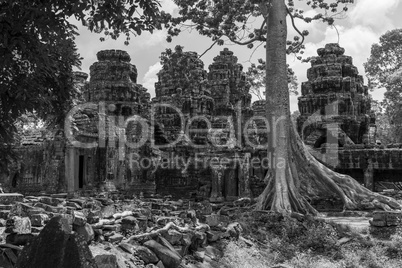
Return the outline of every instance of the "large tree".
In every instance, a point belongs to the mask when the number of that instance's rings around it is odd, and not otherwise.
[[[54,0],[50,1],[34,0],[1,0],[0,5],[0,147],[0,169],[5,169],[5,165],[11,154],[10,146],[13,142],[16,131],[16,120],[25,113],[34,114],[47,121],[58,124],[62,123],[64,117],[77,93],[73,85],[72,67],[80,67],[80,58],[77,53],[74,41],[76,27],[70,23],[69,19],[73,16],[92,31],[102,33],[115,39],[121,34],[127,34],[127,44],[131,33],[137,35],[144,31],[151,31],[156,28],[160,28],[159,17],[159,2],[155,0],[122,0],[116,1],[106,0],[102,1],[94,0]]]
[[[282,213],[298,212],[316,214],[316,210],[308,203],[304,194],[313,195],[321,192],[334,193],[340,197],[346,209],[353,209],[366,208],[368,203],[374,207],[385,209],[399,209],[400,205],[393,199],[371,192],[351,177],[337,173],[317,161],[309,152],[292,125],[290,115],[289,94],[286,57],[287,53],[297,53],[303,48],[302,42],[308,32],[301,32],[295,28],[301,37],[295,37],[292,42],[287,40],[287,16],[289,16],[294,27],[296,17],[308,22],[314,19],[333,24],[335,18],[329,14],[338,12],[338,4],[352,1],[334,1],[330,3],[320,0],[307,1],[306,5],[312,8],[320,8],[325,11],[312,18],[303,17],[303,10],[294,8],[294,1],[276,0],[175,0],[176,4],[180,7],[180,17],[173,18],[168,14],[163,15],[172,22],[168,25],[170,35],[177,35],[183,27],[195,27],[201,34],[211,37],[216,44],[223,44],[225,39],[237,44],[252,47],[254,42],[264,42],[266,50],[266,115],[272,126],[276,125],[276,130],[271,135],[268,153],[274,156],[275,163],[266,175],[268,183],[264,191],[258,199],[257,209],[269,209]],[[247,23],[251,20],[255,22],[252,27]],[[253,26],[259,22],[259,27]],[[348,7],[344,6],[345,12]]]
[[[394,133],[399,133],[402,129],[402,29],[394,29],[383,34],[380,38],[379,43],[372,44],[370,57],[364,65],[366,73],[370,81],[370,87],[374,90],[382,87],[386,89],[382,103],[385,114],[389,119],[391,128],[390,130]],[[395,135],[392,141],[395,142],[402,142],[402,135]]]

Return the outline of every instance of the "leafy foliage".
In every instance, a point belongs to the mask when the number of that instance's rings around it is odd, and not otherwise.
[[[368,60],[364,65],[366,73],[370,80],[370,85],[372,88],[377,87],[385,87],[386,91],[384,95],[384,99],[381,104],[385,109],[385,113],[397,134],[402,128],[402,29],[395,29],[385,33],[385,34],[380,37],[380,43],[372,45],[371,54]],[[402,142],[402,137],[401,137],[395,142]]]
[[[251,93],[255,95],[260,99],[264,99],[264,93],[266,82],[266,62],[260,58],[257,65],[253,63],[248,69],[246,74],[249,82],[251,86]],[[298,94],[297,89],[298,85],[296,76],[292,68],[287,65],[288,77],[288,82],[289,92],[296,95]]]
[[[126,45],[131,33],[140,35],[142,31],[152,31],[156,28],[161,28],[159,20],[159,2],[155,0],[126,0],[120,1],[102,0],[56,0],[52,1],[30,0],[2,0],[0,4],[0,68],[1,72],[0,81],[0,120],[2,124],[0,131],[0,141],[1,163],[5,163],[11,152],[5,148],[12,143],[16,131],[15,122],[22,115],[26,113],[36,113],[41,119],[60,124],[76,93],[73,84],[72,66],[80,67],[80,58],[77,52],[74,40],[76,33],[76,27],[69,22],[69,17],[74,16],[92,31],[101,32],[115,39],[123,32],[127,35]]]
[[[171,49],[166,49],[165,52],[161,53],[160,62],[162,66],[162,70],[159,74],[163,73],[164,75],[168,75],[175,83],[175,87],[180,87],[183,91],[191,86],[198,86],[197,83],[206,83],[205,77],[205,73],[200,73],[200,69],[203,70],[203,63],[198,57],[197,53],[193,52],[184,52],[182,46],[176,46],[173,52]]]
[[[226,40],[239,45],[246,45],[250,48],[254,48],[254,43],[263,42],[267,41],[267,27],[265,19],[271,8],[271,1],[250,0],[177,0],[175,2],[180,8],[179,17],[174,17],[170,14],[162,12],[163,21],[167,22],[164,27],[168,29],[169,36],[166,40],[171,41],[173,36],[177,36],[182,31],[190,28],[194,28],[201,34],[210,37],[217,45],[223,45]],[[292,23],[299,35],[288,41],[288,53],[302,52],[304,38],[309,34],[308,31],[300,31],[296,26],[294,19],[300,19],[308,23],[315,20],[319,20],[333,26],[335,17],[347,10],[347,2],[354,2],[352,1],[344,1],[343,8],[339,11],[339,7],[343,1],[334,1],[312,0],[304,1],[307,5],[314,9],[321,9],[325,11],[312,17],[305,16],[303,8],[296,8],[293,0],[287,0],[288,8],[287,10],[292,19]],[[254,25],[260,25],[256,28]]]

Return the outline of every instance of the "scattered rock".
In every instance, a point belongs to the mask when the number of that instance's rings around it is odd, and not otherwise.
[[[74,230],[77,234],[82,236],[87,243],[92,242],[90,241],[94,240],[95,236],[94,230],[92,228],[90,224],[86,223],[85,225],[81,226],[74,225],[73,228]]]
[[[151,251],[148,247],[142,246],[135,246],[134,248],[134,252],[133,254],[137,256],[142,260],[143,260],[144,264],[148,264],[150,263],[154,264],[158,262],[159,260],[158,258],[153,251]]]
[[[144,245],[154,252],[156,255],[162,262],[166,268],[175,268],[179,266],[181,262],[181,260],[179,256],[166,247],[165,247],[154,240],[150,240],[146,242],[145,241]]]
[[[96,268],[97,266],[89,249],[86,242],[80,236],[71,233],[71,228],[66,219],[59,216],[51,219],[38,236],[29,245],[25,246],[18,259],[16,266],[16,268],[29,268],[33,267],[50,268],[65,268],[70,267],[81,268]]]

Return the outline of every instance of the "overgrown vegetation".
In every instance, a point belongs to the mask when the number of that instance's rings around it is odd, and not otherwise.
[[[257,267],[272,267],[279,264],[283,264],[289,267],[302,268],[367,268],[402,267],[402,234],[398,233],[392,236],[390,241],[374,240],[369,236],[356,233],[348,227],[349,239],[345,239],[344,232],[335,226],[310,218],[299,220],[277,214],[263,213],[244,214],[240,219],[243,226],[245,240],[232,241],[228,243],[222,262],[227,267]]]

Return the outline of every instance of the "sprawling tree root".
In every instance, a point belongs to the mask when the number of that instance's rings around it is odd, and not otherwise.
[[[303,192],[304,196],[316,196],[320,194],[335,195],[341,199],[344,205],[344,209],[351,210],[358,210],[379,209],[386,210],[401,209],[401,204],[394,199],[373,192],[361,185],[355,180],[352,177],[335,172],[321,163],[312,156],[297,133],[293,126],[289,126],[289,131],[288,154],[283,154],[286,158],[286,167],[281,170],[273,169],[276,173],[268,172],[266,177],[267,185],[263,193],[257,199],[257,204],[256,209],[266,209],[284,213],[296,212],[304,214],[312,214],[316,216],[317,212],[300,193]]]
[[[209,226],[205,224],[198,223],[196,227],[192,228],[188,226],[184,227],[181,227],[172,222],[169,222],[163,227],[159,229],[154,230],[150,232],[130,236],[126,241],[126,242],[139,241],[146,241],[152,239],[153,239],[164,233],[170,231],[168,230],[173,229],[183,233],[193,232],[203,230],[209,230]]]

